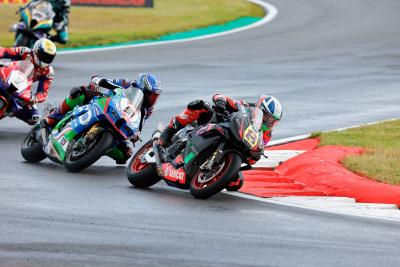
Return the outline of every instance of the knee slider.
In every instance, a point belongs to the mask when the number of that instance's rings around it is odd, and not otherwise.
[[[71,89],[70,93],[70,97],[73,99],[76,99],[77,98],[83,93],[80,87],[73,87],[75,88]]]

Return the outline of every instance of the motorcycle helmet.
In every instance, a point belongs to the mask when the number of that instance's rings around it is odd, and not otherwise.
[[[137,80],[136,81],[137,86],[141,89],[142,89],[144,93],[147,97],[148,104],[149,106],[153,106],[157,100],[162,91],[161,88],[161,84],[159,80],[153,75],[152,74],[142,73],[143,74],[139,74],[139,76]]]
[[[54,59],[56,55],[56,47],[54,43],[48,39],[41,39],[37,41],[36,41],[33,48],[34,60],[35,64],[38,66],[42,67],[46,67],[53,62]]]
[[[270,129],[280,121],[282,117],[282,106],[278,100],[275,98],[276,97],[263,95],[263,97],[262,95],[257,103],[257,107],[261,109],[263,112],[263,125],[266,129],[264,130]]]

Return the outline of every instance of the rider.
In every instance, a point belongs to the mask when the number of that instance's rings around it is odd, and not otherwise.
[[[46,99],[54,77],[54,71],[51,65],[56,55],[56,47],[54,43],[47,39],[42,39],[35,42],[34,47],[30,49],[26,47],[0,48],[0,59],[23,60],[29,61],[34,65],[33,82],[38,82],[38,86],[36,92],[31,99],[30,104],[35,105],[33,104],[44,102]],[[31,125],[35,124],[39,115],[36,107],[28,110],[24,110],[17,115],[18,118]]]
[[[263,140],[265,146],[271,138],[271,136],[273,127],[281,120],[282,114],[282,107],[279,101],[275,97],[263,95],[259,99],[257,103],[247,103],[241,100],[235,100],[227,96],[220,94],[216,94],[213,96],[214,110],[217,114],[220,114],[236,112],[241,104],[260,108],[263,112],[263,123],[260,130],[263,132]],[[197,121],[200,125],[208,122],[211,118],[213,114],[213,110],[208,102],[201,100],[196,100],[189,103],[183,112],[172,119],[169,124],[160,136],[160,144],[163,146],[168,146],[173,135],[181,129],[192,122]]]
[[[52,128],[63,118],[66,113],[70,111],[76,106],[81,106],[87,104],[96,96],[100,94],[100,87],[112,90],[123,87],[122,88],[126,89],[132,86],[141,90],[144,94],[144,100],[141,109],[141,120],[139,130],[140,131],[142,130],[143,122],[149,118],[152,114],[157,100],[161,92],[161,84],[155,76],[147,73],[140,74],[136,80],[118,79],[109,79],[99,76],[94,76],[88,86],[82,86],[73,88],[70,92],[70,94],[60,105],[57,109],[46,118],[42,120],[42,126]],[[116,157],[117,164],[125,164],[127,159],[129,159],[132,153],[130,148],[127,143],[123,143],[119,149],[123,154]],[[138,141],[140,132],[135,136],[132,142]]]
[[[68,32],[69,16],[71,1],[69,0],[47,0],[52,6],[55,16],[53,19],[53,29],[55,30],[57,34],[53,36],[49,38],[54,42],[58,42],[65,45],[68,40]],[[32,0],[26,5],[23,8],[34,2],[41,1],[39,0]]]

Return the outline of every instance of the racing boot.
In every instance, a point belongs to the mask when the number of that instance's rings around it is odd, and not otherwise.
[[[117,150],[120,152],[115,154],[114,152],[114,157],[117,165],[122,165],[126,164],[127,160],[131,157],[133,153],[131,148],[130,147],[127,142],[123,142],[117,146]]]
[[[161,134],[159,139],[160,145],[164,147],[168,147],[170,144],[172,138],[178,131],[184,127],[181,123],[180,123],[174,118],[170,123],[164,130]]]
[[[60,104],[61,105],[57,108],[45,118],[41,121],[46,121],[42,123],[46,123],[50,128],[54,128],[56,125],[64,116],[71,108],[67,103],[67,99],[66,99]]]

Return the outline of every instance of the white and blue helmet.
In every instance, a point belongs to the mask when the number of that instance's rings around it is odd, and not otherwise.
[[[141,73],[143,74],[139,74],[139,76],[137,80],[137,83],[138,87],[151,93],[159,95],[160,93],[161,95],[161,84],[160,82],[154,75],[146,73]]]
[[[272,96],[268,96],[265,95],[261,96],[257,104],[257,108],[258,107],[263,111],[264,115],[263,121],[264,125],[268,128],[272,128],[277,122],[281,120],[283,111],[281,103],[274,97]]]

